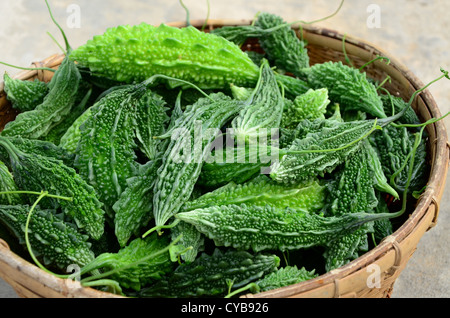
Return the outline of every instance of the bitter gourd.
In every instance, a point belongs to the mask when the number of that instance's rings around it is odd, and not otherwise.
[[[300,39],[292,28],[288,24],[284,27],[259,37],[259,42],[262,48],[270,60],[280,69],[284,71],[289,72],[300,78],[303,76],[303,70],[310,67],[310,62],[305,42]],[[255,22],[255,26],[265,30],[273,28],[280,25],[286,24],[280,16],[262,11],[258,16]]]
[[[233,132],[237,139],[243,138],[243,140],[252,139],[261,135],[260,129],[265,129],[266,136],[270,136],[270,130],[279,128],[283,114],[284,100],[279,87],[274,73],[266,59],[261,65],[260,74],[257,84],[253,92],[249,98],[250,102],[240,111],[239,115],[234,118],[231,124]]]
[[[385,238],[393,233],[393,225],[390,219],[382,219],[384,220],[379,220],[374,223],[374,239],[378,241],[378,242]],[[377,191],[378,202],[379,202],[376,208],[374,213],[384,213],[389,212],[389,208],[386,201],[385,201],[380,192]]]
[[[275,181],[287,184],[306,180],[317,175],[322,176],[326,173],[332,172],[338,165],[344,162],[346,158],[356,152],[359,148],[363,139],[367,137],[374,129],[376,122],[367,119],[367,121],[351,122],[339,122],[335,121],[328,127],[324,127],[321,131],[307,134],[304,138],[295,140],[289,148],[290,151],[304,151],[297,154],[289,154],[282,157],[279,162],[275,162],[272,166],[270,177]],[[340,150],[328,151],[334,149]]]
[[[281,251],[294,250],[316,246],[325,246],[332,240],[347,235],[366,223],[381,219],[396,216],[388,214],[348,213],[338,217],[325,217],[321,215],[293,209],[288,207],[282,208],[269,205],[263,206],[248,204],[232,204],[224,206],[214,206],[178,213],[174,216],[179,220],[192,224],[202,233],[214,241],[216,246],[232,247],[237,249],[258,251],[269,250],[277,250]]]
[[[127,180],[127,186],[118,198],[117,202],[113,205],[114,215],[114,228],[116,236],[120,246],[124,247],[133,235],[138,236],[141,229],[146,226],[153,217],[152,209],[153,205],[153,190],[156,178],[157,171],[161,164],[161,160],[157,159],[149,162],[141,168],[137,175]]]
[[[400,127],[388,126],[381,131],[377,132],[371,136],[370,141],[379,155],[382,166],[382,170],[393,188],[399,192],[403,193],[408,179],[409,169],[410,165],[408,157],[412,150],[414,145],[415,136],[405,127]],[[411,191],[419,191],[425,186],[430,169],[427,163],[426,139],[424,136],[415,154],[414,164],[411,177],[410,188]],[[398,173],[397,172],[406,162],[406,167]]]
[[[359,151],[345,162],[341,170],[335,174],[335,180],[329,184],[327,199],[331,202],[328,211],[331,215],[341,215],[347,213],[354,213],[358,212],[375,213],[377,207],[381,204],[377,190],[388,193],[398,199],[399,195],[388,183],[386,178],[382,170],[381,163],[376,152],[370,144],[369,140],[365,140]],[[361,251],[366,251],[368,247],[368,233],[374,232],[374,225],[375,224],[367,224],[351,234],[338,239],[331,242],[324,254],[326,261],[326,267],[327,271],[344,265],[348,262],[358,257],[358,248]],[[382,220],[377,223],[390,222],[389,220]]]
[[[81,267],[93,261],[95,257],[91,249],[91,243],[88,242],[88,236],[80,233],[73,224],[65,222],[55,215],[55,210],[51,209],[44,209],[37,206],[33,212],[30,219],[28,231],[28,236],[33,254],[43,260],[45,265],[53,265],[60,269],[66,270],[68,265],[75,264]],[[27,219],[31,206],[27,205],[4,205],[0,207],[0,221],[12,231],[21,244],[25,245],[25,232]]]
[[[12,107],[22,112],[30,111],[42,103],[49,90],[46,83],[38,80],[30,81],[18,79],[14,79],[10,77],[6,72],[4,75],[4,90],[7,95],[7,99],[11,102]]]
[[[275,271],[265,276],[250,286],[250,291],[254,293],[258,293],[284,287],[292,285],[318,277],[318,274],[313,270],[309,271],[304,268],[306,267],[297,268],[299,267],[295,266],[288,266],[279,268]]]
[[[0,192],[14,192],[18,190],[17,186],[10,171],[3,161],[0,161]],[[0,194],[0,205],[14,205],[22,203],[22,199],[18,193],[6,193],[4,194]]]
[[[68,167],[61,161],[50,157],[46,157],[36,154],[29,154],[21,151],[16,147],[6,138],[0,136],[0,146],[5,149],[8,153],[11,164],[10,164],[14,179],[19,189],[27,191],[48,191],[55,195],[73,198],[71,201],[46,198],[40,202],[43,207],[44,203],[52,207],[56,207],[61,206],[65,214],[73,220],[80,229],[95,239],[100,238],[104,231],[104,212],[102,203],[99,201],[94,189],[85,182],[77,173],[73,168]]]
[[[314,176],[324,176],[324,174],[332,172],[338,165],[344,162],[347,157],[355,153],[360,147],[362,142],[366,139],[376,130],[387,126],[402,117],[408,108],[406,106],[402,111],[393,116],[381,119],[362,120],[349,122],[345,122],[333,119],[321,130],[308,133],[302,138],[295,139],[280,160],[272,165],[270,176],[278,182],[287,183],[293,183],[308,179]],[[320,126],[320,121],[318,125],[314,124],[310,127]]]
[[[67,131],[73,124],[85,111],[91,104],[93,91],[90,87],[86,89],[86,85],[85,81],[80,83],[79,93],[81,96],[76,99],[76,102],[71,111],[70,114],[66,115],[57,125],[53,126],[46,136],[43,139],[51,142],[59,146],[61,142],[61,138],[65,135]]]
[[[339,104],[342,111],[353,110],[360,110],[378,118],[383,118],[387,117],[385,113],[382,101],[374,85],[368,81],[365,73],[361,72],[357,69],[345,65],[341,62],[334,62],[330,61],[313,65],[309,68],[305,69],[306,79],[309,86],[314,89],[327,88],[329,93],[330,100]]]
[[[104,34],[96,36],[72,52],[70,58],[83,66],[87,67],[94,73],[117,81],[130,83],[143,81],[155,74],[161,74],[191,82],[201,88],[224,89],[232,83],[241,86],[253,86],[258,78],[258,68],[248,56],[235,44],[219,36],[203,32],[191,26],[178,28],[162,24],[157,27],[144,23],[135,26],[123,25],[107,29]]]
[[[165,279],[158,282],[154,285],[143,289],[137,294],[141,297],[160,297],[173,298],[196,297],[213,297],[224,296],[228,291],[228,283],[232,283],[231,289],[235,289],[246,285],[276,270],[280,263],[279,257],[275,255],[253,254],[246,251],[225,250],[215,249],[211,256],[203,252],[193,263],[184,263],[178,266],[173,273]]]
[[[81,80],[81,76],[74,62],[65,57],[61,63],[60,67],[56,71],[48,85],[49,91],[42,103],[33,110],[21,113],[12,121],[6,124],[1,134],[3,136],[19,136],[32,139],[39,139],[46,136],[52,128],[52,127],[61,122],[66,115],[69,114],[76,101],[79,84]]]
[[[75,156],[73,154],[69,153],[62,148],[48,141],[41,140],[35,139],[30,139],[19,137],[2,137],[3,140],[7,140],[15,146],[19,150],[28,154],[44,156],[45,157],[50,157],[62,161],[65,165],[69,167],[73,167],[74,163]],[[4,148],[0,148],[0,158],[6,161],[8,157],[8,152]]]
[[[144,287],[161,279],[167,274],[173,271],[174,267],[168,251],[164,253],[157,253],[169,245],[169,241],[168,237],[160,237],[155,234],[144,239],[140,238],[135,239],[115,253],[103,253],[98,256],[83,268],[83,272],[91,271],[95,269],[99,269],[103,272],[114,271],[109,277],[118,282],[124,288],[130,288],[137,291]],[[157,255],[154,257],[148,257],[153,254]]]
[[[241,102],[233,99],[221,93],[215,93],[203,98],[199,99],[198,102],[189,107],[176,122],[172,130],[167,133],[172,137],[163,157],[162,167],[160,167],[154,189],[154,196],[153,207],[156,226],[162,226],[170,219],[189,198],[200,173],[205,158],[216,135],[208,129],[218,130],[231,118],[236,115],[245,105]]]
[[[165,130],[169,117],[168,118],[166,103],[161,96],[150,90],[148,90],[141,98],[134,117],[133,122],[135,129],[135,133],[138,146],[150,161],[156,158],[158,150],[157,147],[160,140],[152,137],[162,135]]]
[[[403,109],[408,105],[401,97],[384,94],[380,95],[382,101],[384,110],[387,115],[391,116],[399,112]],[[403,117],[398,120],[398,123],[403,124],[420,124],[421,122],[414,110],[409,106],[408,109],[403,116]]]
[[[350,213],[356,213],[361,212],[372,213],[378,204],[378,200],[375,191],[376,180],[371,164],[370,154],[363,145],[356,154],[347,159],[343,166],[335,175],[335,179],[329,184],[327,198],[330,203],[327,212],[331,215],[338,216]],[[373,232],[373,224],[369,223],[362,226],[352,233],[332,240],[327,247],[324,254],[326,271],[329,271],[333,269],[344,265],[349,261],[353,260],[358,248],[362,242],[367,241],[367,233]]]
[[[60,139],[59,146],[68,152],[74,154],[78,145],[78,143],[81,137],[81,132],[80,128],[83,123],[87,120],[87,118],[91,116],[92,112],[93,106],[91,106],[85,110],[72,124],[66,131]]]
[[[194,200],[187,201],[180,210],[184,212],[211,206],[219,206],[233,204],[241,204],[243,203],[255,205],[272,205],[280,208],[289,207],[297,209],[301,209],[312,213],[320,211],[324,207],[325,197],[325,186],[320,184],[319,180],[315,180],[296,186],[289,186],[280,185],[274,182],[268,176],[262,175],[242,184],[236,184],[233,182],[207,193]]]
[[[230,182],[234,182],[239,184],[247,181],[259,174],[268,173],[268,168],[271,164],[272,154],[271,149],[265,149],[265,152],[261,150],[262,148],[255,145],[250,146],[247,142],[246,147],[233,148],[235,147],[228,147],[221,149],[222,153],[220,158],[220,152],[212,151],[210,155],[203,165],[197,184],[211,188],[221,186]]]
[[[76,151],[75,166],[84,180],[96,189],[99,198],[105,205],[108,215],[113,214],[111,208],[115,203],[126,186],[126,180],[134,176],[137,170],[136,154],[134,150],[137,146],[134,139],[133,117],[142,97],[146,90],[144,85],[138,84],[114,90],[98,101],[89,115],[80,128],[80,137]]]

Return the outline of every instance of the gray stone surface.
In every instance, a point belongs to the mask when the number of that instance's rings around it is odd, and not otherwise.
[[[405,65],[426,84],[440,75],[439,68],[450,69],[450,21],[447,16],[450,11],[450,1],[440,0],[347,0],[338,15],[329,20],[315,24],[330,28],[365,40],[387,51]],[[96,34],[101,34],[106,28],[120,24],[136,24],[144,21],[156,25],[162,22],[185,20],[186,15],[178,0],[129,0],[125,1],[49,0],[56,18],[66,31],[72,47],[77,47]],[[28,0],[0,0],[0,60],[12,64],[24,66],[58,52],[59,48],[45,32],[50,32],[62,43],[58,29],[51,23],[44,1]],[[446,298],[450,296],[449,272],[450,256],[449,233],[450,191],[448,183],[441,204],[441,208],[437,226],[423,236],[413,256],[395,284],[393,297],[399,298],[420,297]],[[313,21],[330,14],[338,7],[340,0],[322,0],[308,1],[286,0],[271,1],[251,0],[210,0],[210,19],[250,19],[259,11],[266,11],[280,15],[287,21]],[[443,114],[450,111],[450,81],[441,81],[431,87],[430,90]],[[207,1],[185,0],[184,4],[190,9],[190,19],[204,19],[207,15]],[[9,286],[0,280],[0,297],[15,297],[15,294]],[[74,6],[80,9],[80,26],[73,27],[73,10]],[[380,25],[373,27],[373,21],[374,8],[380,10]],[[18,70],[0,65],[0,75],[7,71],[13,75]],[[449,128],[450,118],[446,118],[445,122]]]

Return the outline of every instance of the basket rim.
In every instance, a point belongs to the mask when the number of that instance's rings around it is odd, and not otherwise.
[[[446,128],[443,120],[429,125],[436,130],[434,161],[430,172],[429,187],[420,197],[414,210],[400,227],[377,246],[351,262],[335,270],[323,274],[314,279],[285,287],[254,295],[252,294],[244,295],[244,297],[277,297],[280,293],[292,295],[299,291],[307,292],[319,286],[336,283],[336,281],[354,273],[379,259],[396,248],[396,246],[412,236],[420,223],[425,219],[430,209],[434,215],[432,221],[425,224],[428,230],[436,224],[439,208],[439,202],[445,186],[445,178],[443,183],[441,178],[446,176],[449,160],[449,146]],[[421,80],[416,76],[402,63],[390,54],[365,40],[346,34],[345,39],[346,44],[366,51],[373,55],[381,55],[389,58],[391,62],[388,67],[382,63],[375,62],[377,66],[393,68],[402,75],[415,90],[424,86]],[[301,25],[301,29],[306,39],[310,36],[322,36],[334,40],[343,40],[345,35],[332,29],[309,25]],[[199,28],[204,25],[208,27],[234,25],[249,25],[253,20],[217,19],[190,21],[191,25]],[[440,111],[432,95],[428,89],[416,97],[426,106],[432,117],[441,117]],[[64,57],[64,54],[54,54],[43,61],[32,63],[37,67],[43,66],[52,67],[57,67]],[[17,73],[13,78],[30,79],[36,76],[42,80],[47,74],[43,71],[30,70]],[[3,248],[0,244],[0,252],[4,250],[13,257],[18,258],[39,272],[39,275],[55,277],[23,259],[7,248]],[[176,21],[165,23],[170,26],[181,27],[186,26],[186,22]],[[93,294],[105,297],[105,293],[89,287],[82,287],[92,290]],[[3,93],[3,82],[0,82],[0,97]],[[291,26],[299,32],[300,24]],[[66,279],[56,278],[62,282]],[[0,237],[0,243],[4,241]],[[114,295],[106,293],[106,295]]]

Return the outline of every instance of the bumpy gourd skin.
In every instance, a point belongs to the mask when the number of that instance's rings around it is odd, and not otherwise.
[[[56,159],[35,154],[29,154],[22,152],[16,148],[10,143],[6,142],[4,138],[0,138],[0,145],[8,151],[11,164],[11,169],[17,185],[19,189],[27,191],[47,191],[52,194],[72,198],[72,201],[45,198],[40,205],[52,203],[48,206],[61,206],[65,214],[74,220],[80,229],[95,239],[99,239],[104,231],[104,211],[102,208],[103,204],[98,199],[95,190],[82,179],[73,168],[68,167],[61,161]]]
[[[233,120],[231,126],[233,130],[233,134],[238,138],[245,140],[249,138],[256,138],[261,135],[260,129],[266,129],[266,136],[270,136],[271,129],[278,129],[280,126],[284,105],[284,99],[282,95],[276,79],[275,74],[271,68],[267,60],[264,60],[261,66],[260,75],[256,86],[249,98],[252,102],[247,104]]]
[[[375,192],[375,177],[370,165],[370,161],[367,156],[367,152],[362,148],[353,156],[349,157],[343,165],[341,169],[337,172],[334,180],[328,184],[328,194],[327,199],[330,204],[328,211],[331,215],[342,215],[346,213],[370,212],[377,206],[378,202]]]
[[[163,161],[159,170],[154,190],[153,205],[156,226],[162,226],[170,219],[189,198],[201,171],[202,166],[215,135],[207,129],[219,129],[242,109],[244,103],[232,99],[222,93],[210,94],[208,98],[202,98],[196,103],[187,109],[174,125],[168,135],[172,137],[163,156]],[[198,133],[201,127],[201,135]],[[203,149],[198,149],[200,145]],[[197,138],[195,136],[197,130]]]
[[[202,253],[194,262],[182,264],[170,275],[164,280],[159,282],[155,285],[143,290],[138,294],[142,297],[156,297],[179,298],[187,297],[224,296],[228,293],[228,282],[232,282],[232,289],[240,288],[274,271],[280,265],[280,258],[274,255],[252,254],[246,251],[242,251],[228,250],[224,252],[216,248],[212,255]]]
[[[408,106],[408,104],[401,97],[389,95],[381,94],[380,97],[383,103],[383,107],[385,112],[388,116],[392,116],[398,113]],[[396,121],[400,124],[421,124],[420,120],[415,112],[412,107],[409,106],[407,110],[403,116]]]
[[[13,177],[8,168],[3,161],[0,161],[0,192],[4,192],[17,191],[17,186],[13,178]],[[13,193],[8,194],[0,194],[0,205],[11,205],[20,204],[22,201],[19,194]]]
[[[375,133],[369,140],[377,151],[379,155],[383,170],[389,181],[393,174],[402,167],[413,148],[415,137],[407,128],[403,127],[398,128],[393,126],[387,126],[381,131]],[[409,191],[420,191],[426,184],[430,169],[427,163],[426,139],[424,137],[416,151],[410,186],[409,184]],[[395,184],[391,185],[399,192],[404,192],[408,177],[410,164],[408,160],[405,168],[394,179]]]
[[[378,204],[375,188],[376,181],[373,170],[370,164],[371,162],[367,151],[362,147],[357,153],[346,161],[342,168],[336,175],[336,179],[329,184],[327,198],[330,205],[327,211],[329,214],[337,216],[349,213],[356,213],[361,212],[372,213]],[[367,240],[367,232],[373,231],[372,224],[367,224],[356,230],[355,232],[332,241],[327,248],[324,254],[326,262],[326,270],[328,271],[341,266],[349,261],[354,259],[358,251],[357,249],[360,244]]]
[[[169,118],[166,112],[167,110],[166,103],[161,96],[150,90],[149,90],[140,98],[140,102],[136,110],[133,122],[135,129],[135,133],[138,146],[150,161],[156,158],[158,151],[158,145],[161,141],[152,137],[162,135],[164,132]]]
[[[51,142],[42,140],[34,139],[30,139],[19,137],[1,137],[10,141],[17,149],[23,152],[30,154],[34,154],[46,157],[51,157],[55,159],[60,160],[68,167],[73,167],[74,163],[75,156],[64,149],[56,145]],[[7,157],[8,159],[8,154],[6,150],[0,147],[0,158],[4,158],[5,161]]]
[[[172,240],[180,240],[174,246],[171,252],[174,258],[178,258],[178,255],[181,253],[180,257],[184,262],[189,263],[193,262],[202,251],[204,251],[205,245],[205,238],[203,234],[196,230],[195,226],[192,225],[185,222],[181,222],[171,229],[170,235]]]
[[[314,65],[304,71],[306,75],[306,80],[309,86],[314,89],[327,88],[329,93],[329,97],[332,102],[339,103],[343,111],[350,110],[360,110],[378,118],[386,118],[384,111],[383,104],[375,86],[368,81],[366,74],[361,72],[357,69],[345,65],[341,62],[330,62],[332,61]]]
[[[275,181],[286,184],[304,181],[314,176],[322,176],[327,172],[331,172],[349,156],[357,151],[361,144],[361,138],[365,137],[374,128],[374,121],[368,120],[367,121],[349,122],[341,122],[335,121],[329,126],[325,127],[320,131],[307,134],[304,138],[295,140],[288,151],[306,151],[306,153],[296,154],[288,154],[282,157],[280,161],[273,164],[270,176]],[[345,148],[337,151],[317,152],[308,152],[308,151],[340,149]]]
[[[43,209],[37,206],[32,215],[29,225],[29,239],[32,250],[37,257],[42,257],[45,265],[54,265],[65,271],[69,265],[76,264],[81,267],[93,261],[95,256],[91,249],[91,243],[88,242],[88,236],[79,233],[73,225],[65,222],[55,216],[55,211]],[[25,227],[27,219],[31,206],[27,205],[10,205],[6,206],[0,206],[0,221],[8,227],[15,235],[19,239],[21,244],[25,244]]]
[[[180,210],[185,212],[210,206],[219,206],[231,204],[239,204],[243,203],[259,205],[270,205],[282,208],[288,207],[305,210],[312,213],[320,210],[324,207],[325,197],[325,186],[320,184],[318,180],[313,180],[297,186],[286,186],[277,184],[264,175],[261,175],[252,180],[242,184],[236,184],[233,182],[205,194],[194,200],[186,202]]]
[[[252,86],[256,83],[258,76],[258,68],[246,54],[236,45],[219,36],[202,32],[191,26],[183,28],[177,28],[162,24],[157,27],[144,23],[133,26],[126,25],[110,28],[103,34],[97,36],[72,52],[69,58],[87,67],[95,74],[101,75],[120,82],[140,82],[156,74],[161,74],[188,81],[202,88],[225,88],[231,84],[242,86]]]
[[[161,164],[161,160],[157,159],[146,164],[137,175],[127,180],[127,186],[118,198],[117,202],[113,205],[114,215],[114,228],[116,236],[120,246],[124,247],[133,235],[138,236],[141,229],[146,226],[153,217],[153,190],[156,179],[157,171]]]
[[[32,139],[39,139],[46,136],[53,126],[61,122],[65,116],[69,114],[77,99],[78,88],[81,80],[81,76],[76,65],[66,57],[62,62],[60,66],[52,78],[48,85],[49,91],[42,103],[33,110],[21,113],[12,121],[5,125],[4,129],[1,133],[2,136],[19,136]]]
[[[292,103],[287,103],[284,109],[281,123],[281,127],[292,129],[298,126],[299,123],[306,119],[310,120],[321,119],[325,119],[325,114],[330,101],[328,98],[328,90],[325,88],[314,90],[310,89],[304,94],[297,96]]]
[[[37,106],[42,103],[49,90],[46,83],[38,80],[31,81],[27,81],[18,79],[14,79],[10,77],[6,72],[4,75],[4,90],[7,94],[7,98],[11,103],[12,107],[22,112],[33,110]]]
[[[96,189],[100,200],[105,204],[108,213],[112,213],[111,208],[127,185],[126,180],[136,174],[137,167],[135,149],[133,117],[140,98],[145,92],[145,86],[136,85],[115,90],[108,94],[93,106],[92,113],[85,121],[80,128],[81,133],[76,152],[75,165],[83,179]]]
[[[138,292],[143,287],[155,281],[159,280],[174,269],[174,265],[170,259],[169,252],[161,253],[153,257],[151,255],[159,252],[168,246],[169,242],[168,237],[159,237],[155,234],[144,239],[138,237],[132,241],[126,246],[122,248],[116,253],[103,253],[97,256],[88,266],[89,270],[96,269],[100,269],[104,272],[112,270],[118,270],[111,275],[111,278],[118,282],[124,288],[130,288]]]
[[[356,213],[360,212],[375,213],[379,205],[384,204],[381,200],[378,190],[390,194],[398,198],[397,192],[389,185],[385,176],[382,170],[381,163],[375,150],[366,138],[357,153],[349,158],[335,175],[335,179],[328,184],[327,198],[329,205],[327,211],[329,214],[338,216],[348,213]],[[325,253],[326,267],[328,271],[344,265],[357,257],[359,251],[366,251],[368,247],[367,236],[368,232],[374,232],[374,224],[368,224],[363,226],[351,234],[338,239],[329,244]],[[389,219],[375,222],[377,224],[389,224]]]
[[[91,106],[85,110],[72,124],[62,136],[60,140],[59,146],[64,149],[68,152],[74,154],[78,145],[78,143],[81,137],[81,132],[80,128],[83,123],[92,115],[93,106]]]
[[[222,186],[230,182],[234,182],[240,184],[247,181],[261,173],[262,169],[263,169],[271,164],[259,160],[255,163],[250,163],[247,155],[246,162],[241,163],[236,159],[241,157],[236,155],[233,157],[236,158],[233,162],[226,162],[226,159],[221,162],[205,162],[202,169],[196,184],[212,188]]]
[[[261,279],[255,282],[256,286],[249,289],[254,293],[257,293],[284,287],[295,284],[312,279],[318,276],[315,272],[315,270],[307,271],[304,267],[300,268],[294,265],[295,266],[288,266],[279,268],[274,272],[267,275]]]
[[[376,219],[371,214],[361,213],[352,213],[337,217],[325,217],[318,214],[306,212],[289,208],[280,208],[269,205],[263,206],[248,204],[231,204],[224,206],[213,206],[194,210],[187,212],[181,212],[175,215],[176,219],[195,225],[197,229],[215,242],[216,246],[223,246],[258,252],[264,250],[278,250],[282,251],[293,250],[315,246],[325,246],[332,240],[350,233],[361,225]]]
[[[285,71],[290,72],[300,78],[303,74],[303,69],[308,68],[310,65],[306,47],[304,42],[300,40],[293,29],[288,25],[280,29],[269,33],[260,37],[259,41],[264,51],[277,67]],[[254,25],[265,30],[281,25],[285,23],[282,18],[273,14],[263,12],[258,15],[257,19]]]

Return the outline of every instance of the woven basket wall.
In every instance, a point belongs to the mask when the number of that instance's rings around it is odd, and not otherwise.
[[[426,190],[418,200],[415,209],[407,212],[407,219],[393,234],[387,237],[375,248],[348,264],[309,281],[254,295],[249,294],[242,297],[277,298],[287,298],[304,297],[315,298],[352,297],[368,298],[375,297],[379,298],[390,297],[395,281],[407,264],[423,234],[436,224],[439,212],[439,205],[445,186],[449,161],[449,148],[446,129],[443,121],[427,126],[429,141],[428,147],[431,172]],[[11,250],[6,242],[0,238],[0,277],[10,284],[21,297],[118,297],[118,296],[83,287],[76,281],[59,279],[43,271],[34,265],[24,260]],[[387,53],[368,43],[350,36],[345,37],[345,51],[356,67],[363,65],[377,56],[386,56],[392,61],[389,65],[382,61],[375,62],[365,69],[369,77],[382,81],[389,75],[392,80],[384,86],[392,94],[408,100],[413,93],[424,86],[408,69]],[[327,61],[345,61],[343,50],[343,35],[332,30],[305,26],[300,31],[296,27],[297,34],[307,40],[311,63],[321,63]],[[416,98],[413,107],[422,121],[442,116],[430,92],[426,90]],[[1,83],[0,88],[0,130],[17,115],[7,100]],[[46,71],[23,71],[13,77],[28,80],[38,78],[43,81],[49,81],[54,73]],[[206,31],[222,26],[249,24],[251,21],[219,20],[208,20]],[[41,62],[33,63],[36,67],[43,66],[57,68],[63,59],[63,55],[54,55]],[[373,272],[373,265],[377,265],[381,275],[380,286],[368,287],[368,282]],[[242,48],[246,50],[260,50],[257,41],[250,41]],[[205,21],[190,21],[194,26],[201,27]],[[176,22],[169,25],[181,27],[186,24]]]

